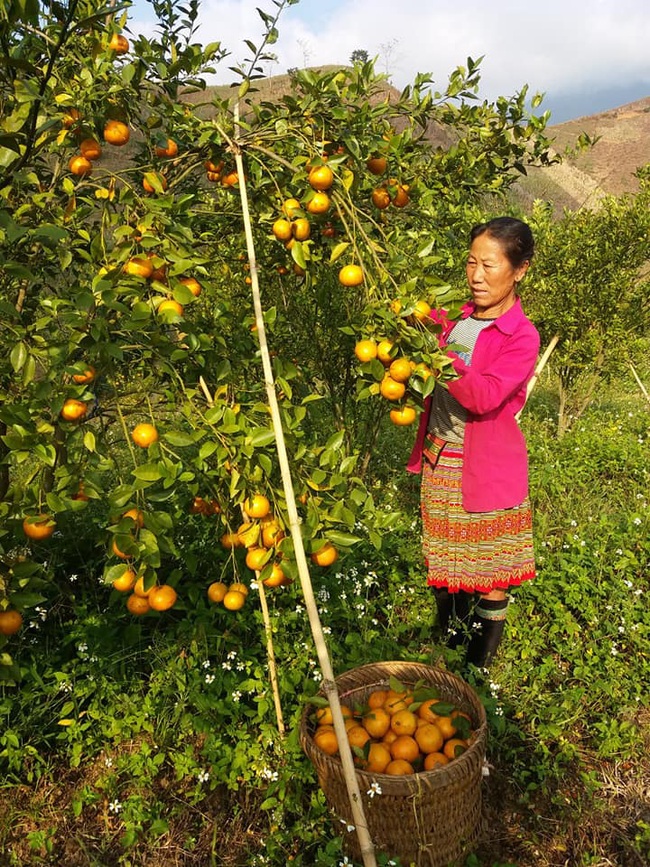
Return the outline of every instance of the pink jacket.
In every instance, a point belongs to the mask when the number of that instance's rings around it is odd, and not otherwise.
[[[533,374],[540,344],[538,331],[523,312],[518,298],[515,305],[479,334],[470,366],[453,353],[449,353],[458,378],[448,383],[449,392],[466,408],[468,414],[465,431],[462,485],[463,508],[471,513],[511,508],[521,504],[528,494],[528,461],[525,441],[515,417],[525,402],[526,384]],[[420,471],[431,400],[427,399],[421,418],[416,441],[407,465],[408,471],[416,473]],[[444,325],[440,338],[442,347],[455,322],[443,319]],[[472,314],[475,306],[471,302],[463,307],[462,319]]]

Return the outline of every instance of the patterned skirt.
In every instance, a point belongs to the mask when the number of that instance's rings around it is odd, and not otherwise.
[[[495,589],[506,589],[535,577],[532,529],[532,515],[528,500],[515,508],[478,513],[467,513],[462,506],[461,483],[463,459],[463,447],[445,443],[433,464],[429,452],[429,459],[424,458],[421,488],[421,509],[423,525],[423,547],[428,573],[428,585],[447,588],[452,593],[460,591],[487,593]]]

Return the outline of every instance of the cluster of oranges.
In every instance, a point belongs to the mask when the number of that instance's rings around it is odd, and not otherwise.
[[[365,771],[395,775],[408,775],[437,768],[451,762],[467,750],[472,740],[471,720],[469,716],[438,698],[428,698],[420,702],[414,701],[413,692],[391,689],[377,689],[369,695],[365,707],[356,711],[342,703],[341,708],[344,717],[348,740],[353,752],[355,764]],[[331,708],[327,706],[315,710],[316,727],[312,737],[315,745],[330,756],[338,754],[339,746],[334,728]]]
[[[64,401],[60,411],[60,416],[62,420],[70,422],[77,422],[81,421],[87,416],[89,407],[88,402],[77,398],[69,398]],[[89,385],[94,382],[97,376],[96,369],[91,365],[86,365],[83,370],[77,373],[73,374],[71,378],[75,385]]]
[[[122,269],[125,274],[145,280],[155,281],[167,285],[167,263],[154,253],[149,252],[146,257],[134,256],[127,260]],[[162,316],[183,317],[185,308],[169,294],[164,298],[155,302],[157,315]],[[194,277],[182,277],[177,281],[187,289],[194,298],[198,298],[202,291],[202,284]]]
[[[128,611],[136,616],[142,616],[151,610],[160,612],[171,609],[177,602],[177,592],[171,585],[154,583],[147,586],[144,575],[136,573],[130,562],[122,574],[117,577],[112,583],[113,588],[122,593],[129,593],[126,605]],[[135,540],[140,529],[144,528],[145,516],[141,509],[131,508],[122,515],[120,519],[129,519],[131,523],[131,535]],[[116,537],[112,543],[112,551],[115,556],[126,561],[133,561],[132,555],[120,549]]]
[[[226,168],[223,160],[216,160],[210,157],[204,164],[207,180],[213,183],[220,183],[224,187],[231,188],[236,186],[239,182],[239,176],[236,170],[232,167]]]
[[[410,200],[409,191],[409,185],[400,183],[396,178],[390,178],[374,189],[371,196],[373,205],[380,210],[384,210],[392,205],[398,208],[402,208],[409,204]],[[382,155],[376,155],[367,160],[366,165],[371,174],[378,176],[384,175],[388,167],[388,162],[386,157]]]
[[[248,587],[243,583],[239,582],[235,582],[229,585],[222,582],[213,582],[208,588],[207,595],[210,602],[217,604],[222,604],[227,610],[234,611],[240,610],[244,605],[249,592]]]

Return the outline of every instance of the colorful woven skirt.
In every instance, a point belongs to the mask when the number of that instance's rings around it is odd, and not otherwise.
[[[428,584],[437,587],[446,587],[451,593],[460,591],[487,593],[495,589],[506,589],[535,577],[532,529],[532,516],[528,499],[521,505],[512,509],[470,513],[463,510],[461,488],[463,457],[463,446],[445,444],[441,449],[434,464],[426,458],[423,462],[421,493],[421,509],[423,525],[423,547],[428,573]]]

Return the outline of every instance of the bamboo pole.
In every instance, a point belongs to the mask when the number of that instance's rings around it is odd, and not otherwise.
[[[248,196],[242,153],[235,142],[233,148],[239,181],[239,189],[242,207],[256,323],[266,388],[286,502],[290,528],[301,587],[323,679],[323,688],[330,705],[355,827],[358,836],[364,867],[376,867],[375,852],[366,821],[351,750],[348,739],[338,693],[313,590],[300,527],[301,522],[298,513],[276,392],[268,345],[266,338]],[[236,104],[235,119],[237,125],[238,113]]]
[[[650,403],[650,395],[645,387],[638,374],[633,363],[629,359],[628,363],[635,379],[642,393],[648,402]]]
[[[555,334],[552,338],[543,354],[539,360],[534,371],[533,375],[527,384],[526,393],[526,399],[524,405],[515,416],[516,420],[519,421],[522,412],[543,370],[546,365],[560,338],[559,334]]]

